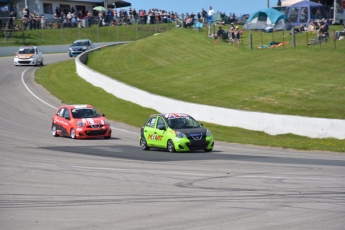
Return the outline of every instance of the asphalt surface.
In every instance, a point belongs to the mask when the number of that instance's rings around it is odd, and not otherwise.
[[[50,131],[51,117],[61,102],[34,81],[34,72],[39,67],[14,67],[12,57],[2,57],[0,61],[0,125],[0,229],[255,229],[345,229],[345,154],[322,152],[308,152],[274,148],[267,148],[245,145],[221,143],[217,142],[213,152],[172,153],[154,150],[142,151],[138,144],[139,129],[112,121],[113,135],[112,139],[78,140],[52,136]],[[45,64],[61,60],[70,59],[66,53],[45,55]]]

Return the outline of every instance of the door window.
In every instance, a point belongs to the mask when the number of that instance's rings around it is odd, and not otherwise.
[[[63,117],[65,109],[66,108],[62,108],[58,111],[57,115],[60,117]]]
[[[154,128],[156,120],[156,117],[153,117],[151,118],[147,121],[146,126]]]

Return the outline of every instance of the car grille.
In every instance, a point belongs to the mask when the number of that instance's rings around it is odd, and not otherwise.
[[[92,136],[103,135],[108,131],[106,130],[94,130],[90,131],[86,131],[86,135],[88,136]]]
[[[88,128],[99,128],[105,126],[103,125],[98,124],[96,125],[90,125],[86,127]]]
[[[30,61],[18,61],[19,64],[30,64],[32,62]]]
[[[187,145],[190,150],[200,150],[204,149],[208,146],[209,142],[210,141],[206,141],[205,139],[203,140],[190,140],[190,144],[189,142]]]

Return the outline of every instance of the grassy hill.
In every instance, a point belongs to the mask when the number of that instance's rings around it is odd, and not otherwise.
[[[104,49],[100,52],[95,52],[90,55],[87,64],[91,68],[126,83],[156,94],[191,102],[243,110],[316,117],[345,119],[345,54],[345,41],[339,41],[337,50],[331,41],[322,45],[306,46],[299,45],[296,49],[289,44],[284,47],[261,50],[257,49],[249,50],[248,33],[243,36],[243,46],[239,47],[220,41],[216,44],[203,33],[198,33],[192,30],[176,28],[168,32],[140,40],[134,43]],[[262,34],[268,42],[272,35],[259,32],[253,32],[254,44],[259,45]],[[297,34],[297,42],[302,43],[305,38],[303,34]],[[282,33],[278,32],[275,36],[278,41],[282,41]],[[289,40],[290,34],[284,39]]]

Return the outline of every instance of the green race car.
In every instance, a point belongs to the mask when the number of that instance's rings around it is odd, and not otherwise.
[[[210,131],[197,122],[194,118],[189,115],[180,113],[170,113],[168,114],[155,114],[150,116],[141,129],[141,132],[139,140],[140,145],[143,150],[148,150],[151,148],[157,148],[166,149],[170,152],[185,152],[195,150],[203,150],[206,152],[212,151],[214,146],[214,139]]]

